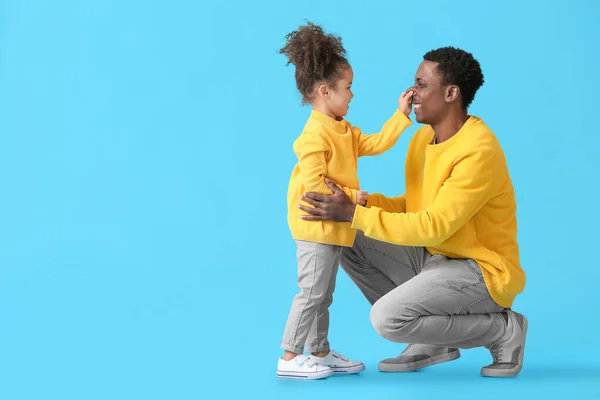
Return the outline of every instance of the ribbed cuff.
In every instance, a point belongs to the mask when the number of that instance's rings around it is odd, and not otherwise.
[[[393,117],[397,117],[407,123],[407,127],[408,126],[412,125],[412,120],[399,108],[397,108],[395,113],[394,113]]]
[[[357,205],[356,207],[351,226],[352,228],[357,229],[364,231],[365,230],[367,225],[366,222],[367,215],[369,210],[366,208],[362,206]]]
[[[372,194],[369,194],[367,199],[367,203],[365,205],[367,208],[375,206],[376,208],[379,204],[379,198],[376,196]]]

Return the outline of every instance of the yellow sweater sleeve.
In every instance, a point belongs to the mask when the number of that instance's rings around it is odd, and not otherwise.
[[[401,133],[413,123],[400,109],[397,109],[393,116],[385,123],[379,133],[371,134],[363,134],[359,127],[352,127],[353,134],[358,137],[358,156],[372,156],[381,154],[390,149],[397,141]]]
[[[388,213],[377,207],[367,208],[356,206],[352,227],[364,231],[366,236],[379,240],[401,245],[416,246],[436,246],[444,242],[465,224],[488,200],[494,183],[495,156],[493,151],[488,149],[483,150],[479,149],[462,155],[455,165],[450,175],[443,184],[433,202],[426,210],[413,213]]]
[[[388,198],[381,194],[377,193],[369,194],[368,199],[366,206],[367,208],[374,207],[378,207],[387,212],[398,213],[402,213],[406,212],[406,198],[405,194],[396,197]]]
[[[327,175],[327,170],[326,153],[330,150],[329,146],[319,134],[315,133],[303,133],[294,143],[294,151],[298,159],[298,166],[302,183],[307,192],[313,192],[325,194],[331,194],[333,193],[324,180]],[[337,185],[351,198],[352,202],[356,204],[357,190]]]

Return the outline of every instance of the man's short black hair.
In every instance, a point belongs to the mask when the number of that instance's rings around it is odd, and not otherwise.
[[[442,47],[428,52],[424,56],[424,60],[439,63],[437,70],[441,76],[443,85],[455,85],[459,87],[462,95],[463,108],[466,110],[472,102],[478,89],[483,85],[484,79],[479,62],[474,58],[472,54],[463,50],[453,47]]]

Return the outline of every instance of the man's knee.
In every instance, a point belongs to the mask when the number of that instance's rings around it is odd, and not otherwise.
[[[412,326],[420,317],[412,309],[409,304],[395,302],[388,300],[385,295],[372,306],[370,314],[370,320],[376,332],[381,336],[389,340],[403,343],[412,330]]]
[[[340,259],[340,265],[345,272],[354,271],[359,269],[364,261],[360,255],[355,247],[347,247],[342,250],[342,253]]]
[[[344,247],[341,254],[340,263],[341,267],[346,271],[360,269],[366,260],[360,248],[362,243],[365,239],[364,233],[362,231],[358,231],[356,235],[355,240],[352,247]]]

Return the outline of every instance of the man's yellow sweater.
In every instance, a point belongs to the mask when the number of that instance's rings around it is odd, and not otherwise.
[[[364,231],[366,236],[379,240],[405,246],[424,246],[431,254],[442,254],[451,258],[470,258],[476,261],[482,269],[485,282],[493,299],[502,307],[510,307],[516,295],[524,289],[525,275],[520,265],[517,237],[516,201],[504,154],[493,132],[477,117],[471,116],[462,128],[450,139],[439,144],[432,144],[434,133],[430,126],[424,126],[418,130],[410,143],[405,165],[406,194],[398,197],[387,198],[379,194],[370,194],[366,207],[356,206],[352,227]]]

